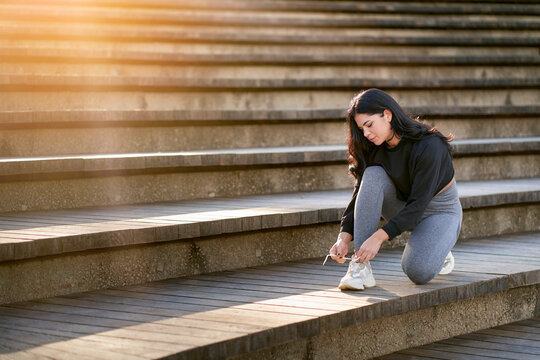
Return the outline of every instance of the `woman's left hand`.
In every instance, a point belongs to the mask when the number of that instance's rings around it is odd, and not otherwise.
[[[367,239],[355,253],[355,255],[359,262],[367,262],[373,259],[378,253],[383,242],[389,239],[389,237],[385,231],[381,229],[379,229],[371,236]]]

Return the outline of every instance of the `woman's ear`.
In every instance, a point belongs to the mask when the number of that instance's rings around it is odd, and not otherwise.
[[[390,123],[392,119],[392,112],[389,110],[385,109],[383,112],[385,119],[388,123]]]

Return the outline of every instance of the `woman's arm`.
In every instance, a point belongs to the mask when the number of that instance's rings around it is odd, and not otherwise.
[[[355,183],[353,193],[350,201],[341,219],[341,224],[340,233],[344,232],[350,234],[354,234],[354,213],[356,200],[359,189],[360,182],[357,180]]]

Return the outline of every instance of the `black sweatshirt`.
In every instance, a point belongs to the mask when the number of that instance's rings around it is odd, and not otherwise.
[[[396,187],[398,198],[406,203],[405,207],[382,227],[391,239],[406,231],[414,228],[421,219],[425,209],[432,198],[454,178],[454,170],[450,154],[443,140],[434,134],[430,134],[417,141],[402,139],[395,148],[387,148],[384,144],[378,147],[370,166],[377,165],[382,167],[390,177]],[[354,235],[354,208],[361,180],[357,177],[352,198],[343,215],[341,222],[341,231]]]

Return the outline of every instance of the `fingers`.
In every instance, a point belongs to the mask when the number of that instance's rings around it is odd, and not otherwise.
[[[359,250],[355,252],[355,256],[356,256],[358,262],[366,262],[370,261],[374,258],[376,254],[374,254],[374,253],[362,248],[359,249]]]
[[[332,259],[339,263],[344,263],[346,260],[342,258],[345,256],[347,251],[343,252],[343,249],[339,249],[339,246],[336,244],[333,245],[329,252],[329,255],[330,253]]]

